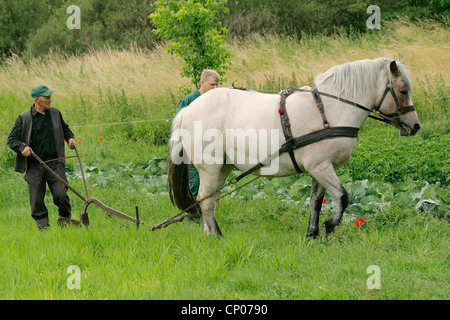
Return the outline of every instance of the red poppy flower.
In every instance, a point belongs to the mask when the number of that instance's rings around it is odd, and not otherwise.
[[[104,139],[100,136],[100,137],[97,138],[100,140]]]
[[[441,125],[439,124],[436,126],[439,128],[441,128]]]
[[[359,228],[360,224],[365,224],[365,220],[361,217],[359,219],[354,221],[354,222],[356,225],[357,228],[358,226]]]
[[[324,206],[326,203],[326,199],[324,196],[322,203]]]
[[[279,114],[283,114],[284,113],[284,109],[283,108],[279,108],[278,111]]]
[[[76,142],[79,144],[81,144],[81,141]]]

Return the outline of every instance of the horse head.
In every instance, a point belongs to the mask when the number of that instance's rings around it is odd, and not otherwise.
[[[397,64],[395,60],[390,61],[388,82],[386,88],[377,105],[377,109],[383,116],[391,121],[393,125],[399,129],[401,136],[415,135],[420,128],[418,116],[415,108],[412,104],[411,97],[411,82],[407,70]]]

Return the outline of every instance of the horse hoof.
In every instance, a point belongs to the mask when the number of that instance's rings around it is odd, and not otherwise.
[[[338,224],[335,223],[331,220],[329,220],[324,223],[326,232],[327,235],[333,232],[337,226]]]
[[[318,231],[307,232],[306,236],[309,238],[311,238],[315,239],[319,237],[319,231],[317,230]]]

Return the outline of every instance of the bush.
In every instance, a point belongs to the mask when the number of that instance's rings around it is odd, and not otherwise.
[[[38,30],[40,26],[44,24],[49,15],[52,16],[57,8],[60,1],[58,0],[48,0],[42,1],[32,0],[10,1],[0,0],[0,57],[9,55],[12,53],[18,53],[22,52],[30,35],[31,35]]]
[[[449,6],[448,1],[436,0],[399,0],[395,1],[387,0],[326,0],[304,1],[280,0],[276,1],[268,0],[242,0],[238,1],[229,1],[228,5],[231,13],[228,19],[224,17],[231,36],[244,37],[254,33],[262,34],[269,33],[280,34],[301,37],[302,33],[309,34],[318,34],[329,35],[333,33],[366,32],[366,19],[371,15],[366,13],[367,7],[374,4],[380,6],[382,25],[384,21],[395,19],[399,16],[406,18],[433,18],[444,22],[448,20]]]
[[[101,48],[106,46],[115,49],[128,48],[132,46],[137,46],[143,48],[152,48],[158,40],[152,31],[152,28],[148,15],[154,10],[150,0],[136,0],[128,2],[97,0],[92,1],[84,0],[66,1],[55,12],[45,24],[35,32],[30,34],[25,50],[25,56],[38,56],[47,54],[50,48],[54,51],[69,54],[85,53],[91,49]],[[73,4],[79,6],[81,11],[81,29],[69,29],[66,23],[70,15],[66,13],[67,7]]]
[[[174,53],[184,59],[185,65],[181,71],[182,76],[190,78],[192,83],[198,87],[201,74],[204,69],[214,69],[222,76],[229,67],[231,56],[230,50],[226,44],[227,40],[227,29],[222,27],[222,23],[217,20],[217,16],[219,12],[228,13],[228,10],[223,5],[227,0],[203,0],[181,1],[168,1],[160,0],[155,3],[157,7],[154,13],[149,16],[156,27],[155,32],[161,38],[168,41],[168,48],[170,53]]]
[[[0,0],[0,58],[15,53],[20,55],[39,56],[48,53],[49,49],[70,54],[87,52],[91,48],[100,48],[106,46],[116,49],[128,48],[131,44],[143,48],[152,48],[158,40],[152,31],[153,27],[148,17],[155,9],[152,0],[115,1],[103,0],[28,0],[12,1]],[[366,8],[373,3],[381,8],[382,28],[384,22],[400,17],[407,18],[432,18],[444,23],[448,23],[449,11],[449,2],[444,0],[376,0],[318,0],[304,1],[282,0],[230,0],[226,5],[231,13],[219,15],[219,21],[228,28],[230,36],[244,38],[254,34],[278,34],[301,37],[302,33],[328,35],[332,33],[366,32],[365,22],[369,16],[366,12]],[[81,10],[81,29],[68,29],[66,23],[69,16],[66,11],[70,5],[78,5]]]

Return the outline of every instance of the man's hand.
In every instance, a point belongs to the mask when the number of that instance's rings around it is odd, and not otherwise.
[[[75,139],[71,138],[72,139],[69,139],[68,145],[70,149],[75,149],[76,145],[76,143]]]
[[[22,150],[22,155],[25,157],[29,157],[31,155],[32,151],[31,147],[27,146]]]

